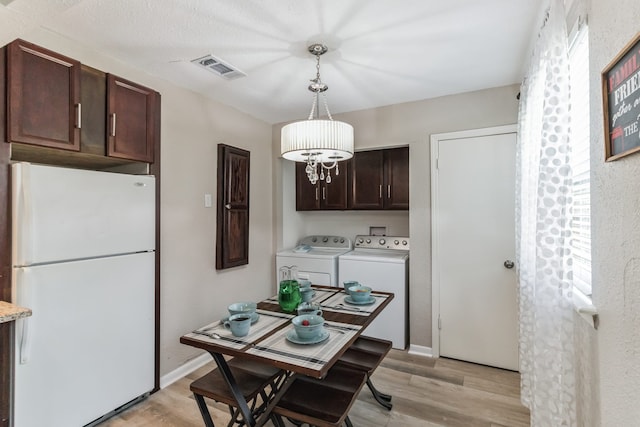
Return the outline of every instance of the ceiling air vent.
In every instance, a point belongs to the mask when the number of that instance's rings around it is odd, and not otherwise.
[[[230,80],[246,76],[246,74],[212,55],[207,55],[200,58],[192,60],[191,62],[216,74],[226,79]]]

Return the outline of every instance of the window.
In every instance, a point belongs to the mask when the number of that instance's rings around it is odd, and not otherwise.
[[[569,57],[570,75],[571,123],[570,144],[572,149],[573,189],[573,210],[571,222],[572,239],[570,243],[574,256],[573,273],[574,287],[586,296],[591,296],[591,262],[590,183],[590,138],[589,109],[589,68],[588,27],[583,24],[574,38],[570,46]]]

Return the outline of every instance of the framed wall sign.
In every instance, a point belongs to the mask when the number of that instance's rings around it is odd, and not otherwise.
[[[613,161],[632,153],[640,151],[640,32],[623,49],[602,72],[603,107],[604,115],[605,147],[605,161]]]

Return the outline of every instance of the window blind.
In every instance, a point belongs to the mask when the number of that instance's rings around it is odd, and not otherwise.
[[[570,47],[569,55],[570,77],[571,120],[570,143],[572,151],[573,189],[573,211],[570,225],[572,233],[570,244],[574,255],[573,276],[574,287],[587,296],[591,296],[591,226],[590,203],[590,142],[589,103],[589,66],[588,27],[583,25]]]

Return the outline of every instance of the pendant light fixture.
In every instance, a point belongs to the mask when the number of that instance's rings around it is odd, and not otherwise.
[[[284,159],[306,163],[306,171],[309,181],[314,185],[319,179],[331,183],[331,171],[335,169],[335,175],[340,175],[338,161],[350,159],[353,155],[354,139],[352,126],[344,122],[333,120],[328,107],[325,92],[329,87],[320,80],[320,56],[327,52],[327,46],[320,44],[313,44],[308,47],[308,51],[316,57],[316,76],[308,87],[309,91],[313,92],[313,100],[311,110],[307,120],[290,123],[281,129],[281,154]],[[322,96],[327,119],[319,119],[320,96]]]

